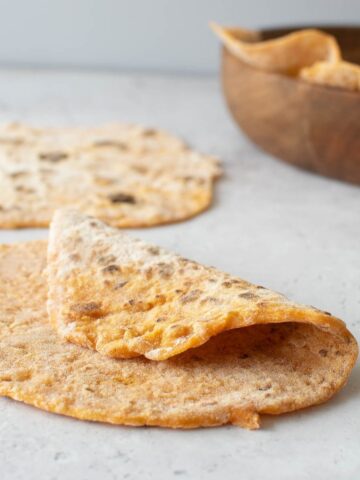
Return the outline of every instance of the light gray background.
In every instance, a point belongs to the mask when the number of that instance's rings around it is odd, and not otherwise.
[[[209,72],[216,70],[218,58],[217,42],[207,26],[211,19],[219,22],[254,27],[308,23],[360,23],[360,0],[354,0],[154,0],[0,0],[0,64],[15,65],[34,65],[73,66],[166,71]]]

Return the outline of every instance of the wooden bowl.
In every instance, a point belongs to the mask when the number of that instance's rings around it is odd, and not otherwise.
[[[230,110],[237,123],[250,139],[265,151],[293,165],[320,173],[324,175],[360,185],[360,92],[353,92],[335,88],[310,84],[302,80],[260,70],[244,63],[224,48],[222,62],[222,80],[224,93]],[[360,63],[360,27],[317,27],[336,36],[342,50],[344,59],[356,63]],[[290,29],[263,30],[262,34],[263,40],[280,36],[302,27]]]

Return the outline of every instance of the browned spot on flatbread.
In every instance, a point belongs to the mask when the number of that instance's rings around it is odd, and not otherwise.
[[[123,151],[125,151],[128,149],[128,145],[124,142],[114,140],[110,139],[101,139],[103,140],[98,140],[94,141],[93,146],[98,147],[111,147],[119,149]]]
[[[47,152],[39,153],[39,159],[41,160],[50,162],[55,163],[65,160],[68,158],[68,154],[65,152],[57,151],[53,151],[51,152]]]
[[[99,303],[94,302],[91,302],[87,303],[80,303],[74,304],[70,306],[70,312],[77,314],[86,315],[91,317],[92,316],[97,316],[101,314],[101,304]]]
[[[118,193],[114,193],[108,196],[109,200],[113,203],[120,203],[135,204],[136,202],[136,200],[134,196],[130,194],[119,192]]]

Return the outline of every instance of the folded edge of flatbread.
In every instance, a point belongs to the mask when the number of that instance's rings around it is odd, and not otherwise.
[[[50,227],[47,271],[49,288],[48,311],[51,323],[62,337],[69,341],[98,351],[103,354],[117,358],[125,358],[143,355],[152,360],[161,361],[203,344],[222,332],[260,324],[277,324],[287,322],[312,325],[337,337],[342,341],[352,343],[352,337],[343,322],[329,313],[307,306],[296,304],[280,294],[241,279],[181,257],[164,249],[133,238],[95,219],[72,210],[63,209],[56,212]]]

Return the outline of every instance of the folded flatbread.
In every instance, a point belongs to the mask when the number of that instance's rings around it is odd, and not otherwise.
[[[64,341],[49,324],[46,309],[47,284],[44,272],[46,265],[46,242],[39,241],[30,243],[0,246],[0,394],[49,411],[84,419],[130,425],[154,425],[186,428],[231,423],[248,428],[258,428],[260,413],[279,414],[322,402],[331,397],[346,381],[357,356],[357,345],[352,336],[339,321],[329,317],[329,323],[298,323],[289,317],[287,323],[277,323],[263,324],[267,317],[260,317],[255,325],[219,334],[202,345],[165,361],[155,362],[142,357],[117,360]],[[199,303],[193,305],[193,318],[197,317],[196,313]],[[135,248],[134,255],[140,251]]]
[[[340,61],[335,63],[321,62],[316,62],[313,66],[302,69],[299,74],[301,78],[311,83],[313,83],[355,91],[360,91],[360,66],[358,65],[343,61]]]
[[[221,40],[229,51],[244,62],[255,67],[269,71],[281,73],[289,75],[297,75],[300,70],[305,67],[310,66],[319,61],[334,62],[341,60],[341,54],[340,49],[335,37],[315,29],[309,29],[301,30],[273,39],[262,41],[259,33],[237,28],[226,28],[211,22],[211,27],[214,32]]]
[[[222,332],[259,324],[276,324],[286,322],[312,325],[325,332],[332,334],[342,342],[350,340],[349,334],[343,322],[329,314],[311,307],[296,304],[279,294],[179,256],[166,250],[133,238],[110,227],[97,220],[74,211],[64,209],[56,213],[50,227],[47,270],[49,291],[48,300],[48,310],[50,321],[64,339],[112,357],[124,358],[142,355],[152,360],[163,360],[205,343],[212,337]]]
[[[98,217],[117,227],[142,227],[184,220],[206,209],[211,203],[214,180],[221,174],[216,159],[192,151],[180,140],[164,132],[135,126],[116,125],[88,128],[35,128],[19,124],[10,124],[0,128],[0,228],[48,226],[55,209],[65,206],[70,206]]]

